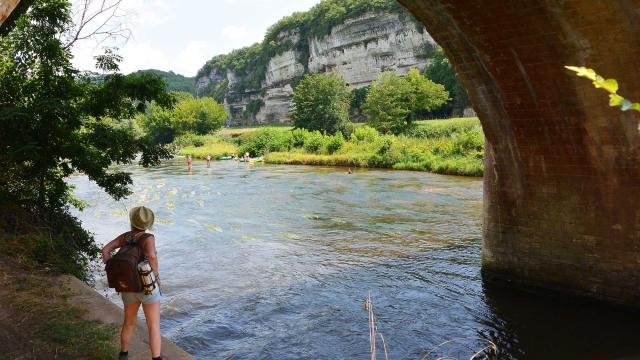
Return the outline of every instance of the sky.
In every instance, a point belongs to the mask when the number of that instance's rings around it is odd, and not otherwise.
[[[194,76],[200,67],[214,55],[221,54],[261,41],[268,27],[284,17],[296,11],[306,11],[321,0],[183,0],[179,1],[161,0],[123,0],[122,7],[127,14],[123,19],[125,26],[131,30],[131,36],[125,44],[121,39],[114,44],[107,43],[96,46],[95,40],[82,40],[73,47],[74,63],[80,70],[94,70],[94,56],[103,53],[103,45],[116,45],[119,49],[118,54],[124,58],[119,67],[124,74],[138,70],[151,68],[174,72],[187,76]]]

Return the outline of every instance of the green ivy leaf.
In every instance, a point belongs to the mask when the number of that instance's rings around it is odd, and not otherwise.
[[[596,81],[596,77],[598,76],[594,70],[589,68],[583,67],[569,66],[565,66],[565,68],[566,68],[577,73],[578,76],[585,77],[593,81]]]
[[[624,98],[619,95],[615,94],[610,94],[609,97],[610,97],[609,106],[613,106],[612,107],[621,105]]]
[[[598,88],[602,88],[613,94],[617,92],[618,88],[618,84],[616,80],[614,79],[609,79],[605,80],[602,78],[598,76],[598,80],[594,81],[594,85]]]

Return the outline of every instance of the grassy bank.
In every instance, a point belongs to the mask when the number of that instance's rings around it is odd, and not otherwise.
[[[263,155],[266,163],[382,168],[423,171],[453,175],[482,176],[483,164],[484,138],[478,118],[458,118],[454,119],[421,121],[404,136],[380,135],[376,130],[364,125],[355,126],[347,136],[340,134],[332,136],[300,129],[291,130],[287,127],[274,127],[227,129],[202,141],[201,146],[185,146],[180,153],[200,157],[210,155],[215,158],[228,155],[235,152],[240,153],[248,152],[253,156]]]
[[[8,358],[42,359],[47,358],[76,358],[111,359],[118,352],[116,327],[93,321],[84,320],[83,315],[86,310],[72,304],[69,300],[70,292],[68,286],[61,277],[54,276],[45,271],[33,268],[4,257],[0,257],[0,303],[4,304],[0,312],[0,326],[5,330],[0,333],[0,352]]]

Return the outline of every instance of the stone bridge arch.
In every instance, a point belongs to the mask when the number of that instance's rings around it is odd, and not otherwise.
[[[640,101],[640,0],[515,0],[398,0],[421,21],[450,58],[471,98],[486,135],[483,232],[483,272],[486,277],[561,290],[633,306],[640,306],[640,136],[638,130],[639,114],[608,107],[606,93],[594,87],[589,81],[569,73],[563,65],[591,66],[604,76],[619,79],[622,95]]]

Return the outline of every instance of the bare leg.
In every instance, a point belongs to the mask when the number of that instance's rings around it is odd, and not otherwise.
[[[157,357],[161,356],[161,344],[160,321],[160,302],[158,301],[151,304],[143,304],[143,310],[145,314],[145,317],[149,334],[149,338],[152,357]]]
[[[130,339],[136,324],[137,318],[137,314],[140,306],[140,302],[135,304],[124,304],[124,319],[122,328],[121,333],[121,351],[127,352]]]

